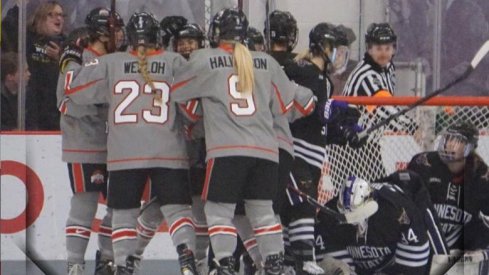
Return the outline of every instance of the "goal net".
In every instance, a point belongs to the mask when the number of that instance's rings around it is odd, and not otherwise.
[[[367,142],[363,147],[355,149],[348,146],[330,145],[326,146],[326,156],[322,169],[322,176],[318,188],[318,201],[324,204],[337,195],[341,184],[348,176],[353,175],[360,177],[368,181],[373,181],[389,174],[397,170],[404,169],[415,154],[433,149],[435,139],[437,135],[451,125],[459,121],[469,121],[477,127],[480,134],[477,153],[489,164],[489,97],[436,97],[424,105],[417,107],[369,135]],[[357,106],[361,113],[359,124],[365,129],[369,128],[383,120],[389,114],[396,112],[420,99],[416,97],[393,97],[387,98],[357,97],[341,97],[337,99],[345,100]]]

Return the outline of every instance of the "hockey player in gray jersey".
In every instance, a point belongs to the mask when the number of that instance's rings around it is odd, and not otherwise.
[[[195,234],[191,215],[189,186],[187,177],[188,161],[184,139],[182,133],[182,119],[177,106],[170,102],[170,85],[176,68],[182,65],[185,61],[180,55],[159,50],[161,41],[159,24],[151,13],[134,13],[129,21],[126,30],[132,51],[124,53],[115,53],[97,58],[85,63],[72,82],[65,90],[65,95],[78,104],[109,104],[107,152],[107,165],[110,175],[110,182],[108,190],[108,206],[113,208],[112,227],[112,240],[117,274],[133,274],[141,260],[135,254],[137,216],[139,212],[140,202],[146,180],[149,177],[169,227],[169,232],[178,253],[182,274],[196,274],[193,253],[195,246]],[[64,57],[82,63],[74,55]],[[92,87],[99,88],[87,90]]]
[[[100,192],[106,198],[107,190],[107,170],[106,165],[107,151],[106,146],[107,142],[106,133],[107,105],[78,105],[64,97],[64,89],[68,86],[81,67],[79,64],[71,62],[61,69],[57,89],[58,106],[61,113],[60,123],[62,134],[62,160],[67,162],[70,181],[73,194],[69,215],[66,225],[66,245],[69,274],[83,274],[84,266],[84,258],[91,232],[91,226],[97,210],[99,196]],[[95,8],[88,14],[85,21],[86,27],[80,28],[73,31],[68,38],[68,43],[77,43],[84,48],[81,60],[85,62],[102,55],[107,54],[107,45],[109,41],[109,10],[105,8]],[[100,226],[98,235],[99,249],[96,254],[96,265],[95,274],[112,274],[113,260],[111,233],[111,209],[108,208]],[[122,34],[122,28],[124,24],[120,16],[116,13],[116,32]]]
[[[203,125],[201,120],[196,121],[197,116],[184,126],[187,143],[187,147],[189,158],[189,178],[191,186],[192,196],[192,209],[196,234],[196,247],[195,254],[198,268],[204,268],[206,264],[205,259],[209,242],[207,231],[207,227],[201,194],[204,182],[205,172],[205,142],[203,136]],[[204,31],[196,24],[188,24],[183,26],[180,30],[174,30],[176,34],[172,41],[174,45],[173,49],[187,59],[192,52],[205,47],[205,38]],[[163,219],[157,202],[152,202],[152,204],[146,207],[138,219],[138,245],[137,252],[140,256],[151,240]],[[188,113],[194,113],[198,107],[199,102],[195,100],[183,105],[184,108],[188,109]]]
[[[283,115],[291,108],[297,86],[289,80],[276,61],[266,53],[249,52],[241,42],[245,38],[248,24],[246,17],[242,12],[234,9],[225,9],[216,14],[210,27],[209,36],[219,48],[200,50],[192,53],[189,64],[179,69],[173,85],[172,100],[183,103],[192,98],[200,98],[202,103],[207,153],[207,164],[206,179],[202,196],[206,200],[205,209],[211,242],[213,247],[218,268],[217,274],[235,274],[233,252],[236,245],[237,230],[232,222],[236,203],[241,199],[245,200],[246,213],[252,225],[259,249],[265,260],[265,274],[281,274],[283,258],[283,245],[280,225],[273,215],[272,200],[276,193],[277,181],[278,144],[273,126],[273,116]],[[301,102],[303,107],[309,102]]]

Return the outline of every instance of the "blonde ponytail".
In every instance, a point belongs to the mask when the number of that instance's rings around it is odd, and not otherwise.
[[[141,45],[137,47],[137,55],[139,59],[138,62],[139,68],[139,72],[142,76],[146,83],[148,83],[150,86],[155,99],[157,102],[161,103],[162,98],[156,93],[156,89],[154,85],[154,83],[149,74],[147,67],[146,50],[147,50],[145,46]]]
[[[251,93],[253,90],[254,83],[255,81],[253,67],[253,60],[251,54],[248,49],[242,44],[236,41],[233,54],[233,64],[234,68],[237,73],[239,81],[238,80],[237,86],[238,92]]]
[[[311,61],[311,60],[313,56],[312,52],[308,49],[307,49],[296,55],[296,57],[294,59],[295,62],[297,62],[301,60],[304,60]]]

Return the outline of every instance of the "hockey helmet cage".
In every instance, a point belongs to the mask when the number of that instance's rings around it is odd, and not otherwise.
[[[339,211],[343,213],[347,212],[352,211],[359,207],[372,198],[373,190],[370,184],[365,180],[355,176],[350,176],[342,185],[340,189],[339,195],[338,206]]]
[[[246,38],[248,27],[248,21],[245,14],[240,10],[233,8],[228,8],[220,11],[214,16],[209,27],[208,37],[213,47],[217,46],[220,40],[233,40],[239,42],[243,42]]]
[[[270,33],[270,40],[273,42],[286,43],[287,45],[288,51],[292,51],[297,44],[298,40],[298,29],[297,22],[290,12],[285,11],[275,10],[269,15]],[[266,26],[266,21],[264,33],[267,33]]]
[[[175,37],[175,39],[186,38],[196,39],[198,41],[199,47],[200,48],[204,48],[205,46],[205,35],[204,31],[198,24],[194,23],[190,24],[185,25],[180,29]]]
[[[394,43],[394,45],[397,41],[397,36],[391,26],[387,23],[372,23],[368,28],[365,37],[365,41],[368,45],[371,44],[385,44]]]
[[[477,148],[479,136],[479,131],[472,123],[463,121],[462,122],[458,122],[450,126],[443,132],[438,136],[435,142],[435,148],[439,155],[442,160],[446,162],[458,161],[468,156]]]
[[[324,54],[326,42],[329,45],[331,53],[328,57],[329,62],[333,63],[335,61],[336,51],[336,47],[338,36],[337,31],[335,31],[334,26],[328,23],[322,23],[318,24],[312,28],[309,34],[309,48],[313,54],[317,55],[320,54]]]
[[[85,19],[85,23],[88,28],[91,32],[91,36],[110,36],[110,31],[109,20],[111,11],[106,8],[99,7],[92,10],[88,14]],[[116,17],[115,27],[124,27],[124,22],[121,16],[115,11],[115,19]]]
[[[157,47],[161,46],[161,36],[160,32],[159,23],[151,13],[144,12],[140,12],[132,15],[127,25],[126,30],[127,35],[130,45],[134,46],[143,45],[151,45]]]
[[[171,38],[176,36],[181,29],[182,28],[186,25],[188,21],[185,17],[181,16],[167,16],[161,20],[160,25],[161,30],[162,34],[162,42],[164,47],[168,47],[170,42]]]

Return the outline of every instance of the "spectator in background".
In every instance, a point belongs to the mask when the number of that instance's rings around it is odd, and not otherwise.
[[[1,44],[1,49],[2,53],[13,52],[18,52],[18,17],[19,9],[17,5],[15,6],[8,10],[6,16],[2,19],[1,32],[2,37]]]
[[[32,74],[28,85],[26,101],[26,129],[31,130],[59,130],[59,113],[56,106],[56,88],[59,71],[58,68],[58,61],[62,43],[65,37],[63,33],[64,19],[65,15],[62,7],[57,1],[48,1],[38,6],[28,23],[26,51],[27,62]]]
[[[17,128],[18,95],[18,90],[20,85],[19,76],[19,72],[17,54],[12,52],[2,54],[1,61],[1,130],[13,130]],[[25,73],[25,77],[28,81],[30,74],[26,65]]]
[[[351,45],[356,39],[356,35],[355,35],[353,30],[343,25],[338,25],[335,29],[338,36],[336,57],[332,67],[333,71],[330,75],[331,80],[333,84],[333,95],[341,95],[342,92],[348,77],[358,63],[357,61],[350,59]]]

